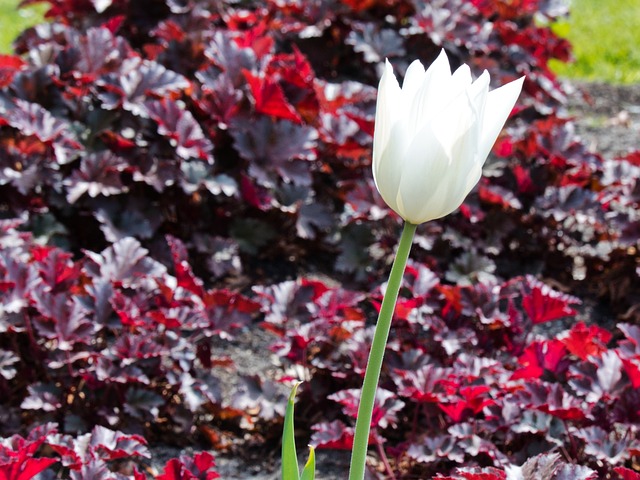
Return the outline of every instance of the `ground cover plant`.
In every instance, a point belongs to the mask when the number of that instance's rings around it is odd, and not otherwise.
[[[567,12],[557,2],[472,0],[259,2],[48,0],[48,23],[26,31],[16,42],[16,56],[0,56],[0,403],[0,478],[216,478],[215,450],[239,451],[243,443],[276,449],[291,381],[301,379],[296,425],[317,448],[349,448],[368,342],[401,221],[378,199],[370,174],[375,91],[385,56],[401,71],[416,57],[428,64],[444,48],[455,62],[470,64],[476,75],[486,68],[499,85],[526,74],[523,93],[503,136],[499,139],[480,184],[457,213],[419,228],[394,320],[371,438],[372,472],[382,478],[547,479],[640,478],[637,472],[640,370],[638,231],[640,153],[610,159],[589,152],[573,133],[572,120],[562,116],[565,89],[549,69],[550,58],[568,59],[570,46],[545,25]],[[274,374],[236,375],[233,359],[218,352],[239,333],[260,328],[273,336],[271,349],[280,362]],[[198,453],[170,460],[158,475],[147,468],[155,444],[190,446]]]

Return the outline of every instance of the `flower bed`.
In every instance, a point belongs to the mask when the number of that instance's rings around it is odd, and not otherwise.
[[[350,0],[227,2],[161,0],[48,0],[50,23],[25,31],[15,46],[20,57],[0,57],[0,333],[0,472],[8,478],[143,478],[149,443],[170,442],[203,450],[228,448],[239,437],[275,445],[280,434],[286,398],[277,384],[302,378],[297,424],[319,448],[348,448],[372,324],[401,222],[378,197],[369,171],[377,82],[386,57],[402,72],[415,57],[430,63],[443,47],[456,62],[469,64],[477,76],[486,68],[499,85],[527,75],[522,96],[479,185],[457,213],[419,228],[392,329],[371,440],[380,471],[401,478],[535,478],[637,478],[640,368],[638,205],[639,153],[609,160],[589,152],[574,134],[572,120],[560,116],[566,92],[546,66],[550,58],[568,59],[569,47],[545,26],[564,11],[553,2]],[[274,333],[273,350],[282,363],[278,375],[238,375],[238,388],[229,391],[221,380],[235,374],[233,360],[216,352],[238,332],[259,327]],[[214,462],[207,452],[169,462],[161,478],[216,478]]]

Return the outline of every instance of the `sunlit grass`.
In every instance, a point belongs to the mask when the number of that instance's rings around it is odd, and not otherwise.
[[[17,7],[19,0],[0,0],[0,53],[12,53],[12,41],[25,29],[42,21],[42,15],[46,8],[44,4],[18,10]]]
[[[640,83],[640,0],[571,0],[571,13],[569,19],[554,25],[555,32],[571,41],[576,62],[569,64],[559,62],[552,62],[552,68],[558,75],[574,79],[595,80],[623,84]]]

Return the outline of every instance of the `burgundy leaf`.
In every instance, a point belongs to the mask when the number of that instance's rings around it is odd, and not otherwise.
[[[269,380],[264,380],[258,375],[241,376],[240,383],[233,397],[232,404],[234,408],[244,411],[248,411],[258,415],[265,420],[273,419],[276,415],[283,416],[285,407],[285,393],[278,389],[276,384]]]
[[[189,87],[190,83],[186,78],[179,74],[170,70],[155,62],[133,57],[123,61],[121,72],[109,74],[98,80],[97,84],[103,88],[103,92],[99,94],[104,109],[111,110],[122,108],[136,115],[144,117],[148,114],[143,102],[147,99],[178,92]]]
[[[373,414],[371,424],[374,427],[386,428],[390,426],[395,426],[398,420],[398,412],[404,407],[405,403],[397,398],[393,392],[380,387],[376,392],[376,396],[374,401]],[[350,389],[340,391],[326,397],[341,404],[343,408],[343,412],[349,417],[356,418],[360,395],[360,390],[354,389]]]
[[[572,367],[571,371],[574,377],[569,380],[569,384],[575,389],[578,394],[585,396],[586,400],[592,402],[598,401],[604,397],[605,399],[617,397],[625,382],[622,376],[623,362],[615,351],[609,350],[597,358],[591,357],[589,362]]]
[[[0,57],[0,88],[4,88],[11,84],[14,76],[17,73],[25,66],[25,62],[18,56],[1,54]]]
[[[31,480],[59,460],[53,458],[35,457],[36,453],[47,439],[44,435],[36,439],[26,439],[18,435],[15,435],[5,440],[4,438],[0,443],[0,480]]]
[[[177,155],[185,160],[196,158],[212,163],[213,159],[211,153],[213,146],[202,130],[201,126],[197,123],[190,111],[186,110],[180,103],[169,99],[146,102],[146,109],[149,117],[158,124],[158,133],[168,139],[170,144],[174,147]]]
[[[596,480],[596,472],[586,467],[564,463],[561,459],[559,454],[554,453],[552,454],[540,454],[526,461],[521,468],[516,467],[520,476],[524,480],[568,480],[572,479],[579,480]]]
[[[294,171],[295,160],[312,160],[316,158],[314,148],[316,144],[317,132],[312,127],[296,125],[287,121],[279,121],[275,122],[267,118],[261,118],[256,121],[246,125],[240,125],[230,132],[234,139],[234,144],[240,155],[245,159],[252,162],[253,174],[258,177],[259,184],[270,185],[274,181],[269,173],[274,170],[285,179],[295,181],[299,183],[308,184],[309,180],[303,177],[299,178],[302,173]]]
[[[23,135],[36,137],[42,142],[53,147],[56,162],[60,164],[65,164],[72,161],[76,153],[82,147],[70,132],[70,125],[66,122],[55,117],[39,104],[27,102],[21,99],[17,99],[14,106],[4,115],[0,108],[0,119],[4,118],[7,123]]]
[[[87,310],[78,302],[72,300],[65,293],[52,294],[39,287],[32,294],[36,308],[44,318],[36,320],[36,326],[40,334],[57,342],[57,346],[60,350],[69,351],[73,350],[77,343],[90,344],[93,338],[93,334],[97,331],[96,325],[89,319]]]
[[[119,194],[128,191],[121,181],[121,174],[127,167],[127,162],[121,158],[108,151],[103,151],[96,153],[92,153],[82,158],[80,168],[73,173],[65,182],[67,189],[67,200],[72,204],[85,194],[92,198],[102,195],[106,196]]]
[[[592,426],[577,430],[575,435],[585,441],[585,454],[592,455],[598,459],[614,465],[626,461],[632,454],[629,448],[634,448],[637,450],[640,446],[640,442],[629,437],[620,435],[613,431],[609,433],[599,426]]]
[[[412,443],[407,450],[407,455],[411,458],[418,462],[428,464],[444,459],[460,463],[464,460],[464,453],[458,444],[458,440],[450,435],[438,435],[436,436],[426,436],[422,438],[420,443]]]
[[[183,243],[175,237],[168,235],[166,238],[170,248],[174,266],[175,274],[178,282],[178,286],[182,287],[202,298],[204,295],[203,282],[193,274],[191,267],[188,262],[188,256],[187,251]]]
[[[395,30],[389,29],[378,29],[374,23],[367,23],[365,24],[355,24],[345,41],[348,45],[352,45],[355,51],[363,55],[365,62],[370,63],[380,63],[386,58],[402,56],[405,54],[404,43],[402,38]]]
[[[150,456],[145,439],[138,435],[129,435],[100,426],[96,426],[88,436],[88,446],[93,450],[104,460],[114,460],[122,458],[135,456],[146,457]]]
[[[159,277],[165,274],[166,270],[162,265],[147,256],[148,251],[142,247],[136,239],[128,237],[118,241],[99,254],[92,252],[85,252],[94,265],[87,264],[87,270],[90,276],[97,278],[101,277],[116,283],[120,283],[126,286],[138,286],[144,277]]]
[[[428,364],[416,370],[396,370],[396,376],[394,376],[394,381],[398,386],[398,394],[404,397],[407,397],[416,402],[438,402],[439,394],[443,392],[442,382],[448,378],[449,370],[437,367],[431,364]]]
[[[315,424],[312,428],[314,431],[311,438],[310,444],[317,448],[321,448],[343,450],[351,450],[353,443],[354,429],[349,427],[339,420],[334,421]]]
[[[10,380],[16,376],[17,371],[14,365],[20,361],[20,359],[14,352],[2,349],[0,349],[0,375],[6,380]]]
[[[120,36],[116,36],[107,28],[101,27],[93,28],[86,29],[86,33],[72,32],[70,38],[72,45],[71,51],[77,55],[70,55],[75,58],[74,70],[81,72],[86,75],[82,80],[88,82],[93,80],[99,75],[108,72],[121,64],[122,60],[127,58],[130,53],[130,48],[124,38]]]

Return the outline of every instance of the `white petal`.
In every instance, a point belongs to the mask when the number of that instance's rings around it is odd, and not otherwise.
[[[427,117],[431,117],[441,109],[446,100],[442,99],[442,95],[446,95],[451,85],[451,70],[448,58],[444,50],[438,56],[425,72],[420,90],[417,96],[414,100],[414,104],[419,106],[423,113],[419,118],[425,121]],[[423,112],[429,112],[426,117]]]
[[[478,152],[478,157],[481,162],[484,163],[516,102],[522,88],[524,77],[511,82],[492,91],[488,94],[482,123],[483,127]]]
[[[415,60],[410,65],[406,71],[402,86],[402,92],[403,102],[406,102],[405,108],[411,104],[415,96],[423,81],[425,73],[424,67],[419,60]]]
[[[402,173],[405,167],[406,157],[405,152],[408,146],[409,142],[403,130],[404,126],[400,123],[397,123],[392,127],[388,141],[384,148],[380,153],[377,161],[373,164],[374,181],[378,190],[385,201],[393,210],[398,211],[396,200]]]
[[[391,65],[387,59],[384,72],[379,84],[376,109],[373,146],[373,159],[372,166],[375,180],[383,153],[389,141],[392,128],[395,124],[400,116],[398,111],[400,95],[400,88]]]
[[[443,146],[439,141],[431,125],[427,124],[418,133],[404,153],[405,159],[397,197],[395,202],[397,206],[397,212],[404,218],[412,223],[418,224],[432,219],[431,213],[434,208],[434,202],[439,204],[439,199],[434,195],[442,179],[446,174],[450,161]]]

